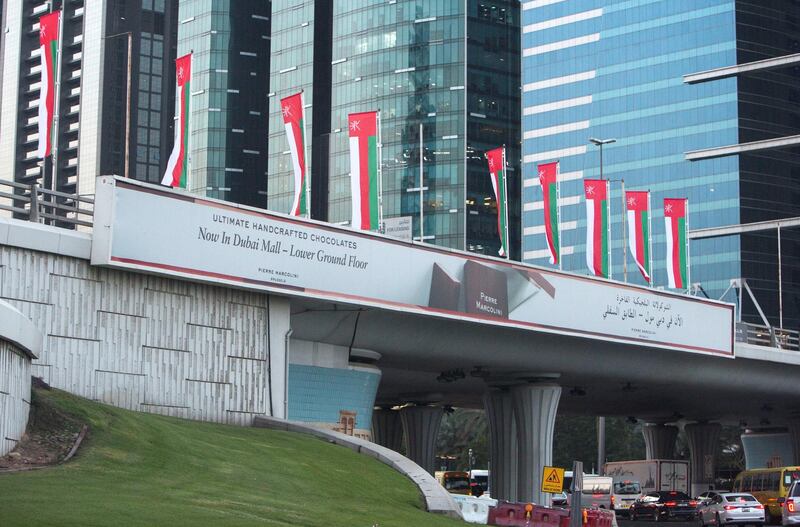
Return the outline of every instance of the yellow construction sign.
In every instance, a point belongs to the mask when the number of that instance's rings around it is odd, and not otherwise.
[[[565,469],[545,466],[543,470],[541,488],[542,492],[553,493],[561,493],[563,489]]]

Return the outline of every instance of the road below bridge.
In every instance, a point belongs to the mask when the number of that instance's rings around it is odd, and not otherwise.
[[[688,522],[680,521],[665,521],[659,522],[644,520],[640,520],[632,521],[624,519],[618,519],[618,523],[619,527],[652,527],[657,523],[661,525],[667,524],[671,527],[700,527],[699,521]]]

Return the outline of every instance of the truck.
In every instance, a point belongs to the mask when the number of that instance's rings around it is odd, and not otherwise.
[[[689,462],[682,460],[637,460],[633,461],[627,461],[609,462],[605,464],[605,475],[613,478],[614,482],[634,481],[639,483],[643,494],[658,491],[680,491],[688,494],[690,491]]]

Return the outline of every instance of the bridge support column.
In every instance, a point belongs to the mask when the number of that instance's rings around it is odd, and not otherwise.
[[[716,457],[721,427],[718,423],[695,423],[686,425],[684,429],[686,434],[690,451],[691,479],[692,477],[691,495],[696,496],[705,491],[713,484],[716,468]]]
[[[519,453],[517,499],[542,504],[547,504],[547,495],[541,491],[541,478],[544,466],[552,465],[553,440],[555,420],[562,387],[554,384],[529,384],[512,387],[512,397],[516,427]]]
[[[402,408],[399,412],[401,417],[403,430],[406,438],[407,457],[432,474],[435,469],[435,453],[436,441],[443,414],[443,408],[428,406],[410,406]]]
[[[791,420],[788,427],[793,450],[794,458],[793,462],[795,466],[800,465],[800,418]]]
[[[678,434],[678,428],[674,426],[661,424],[646,424],[642,429],[646,447],[646,459],[674,459],[675,444]]]
[[[517,501],[518,470],[517,472],[518,458],[517,433],[514,415],[512,395],[509,390],[489,389],[484,396],[484,405],[489,424],[490,440],[490,491],[493,498],[501,500]]]
[[[399,411],[388,408],[375,408],[372,414],[372,441],[377,444],[398,452],[402,449],[403,437],[403,428]]]

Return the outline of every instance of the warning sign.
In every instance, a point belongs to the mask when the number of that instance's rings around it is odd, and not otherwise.
[[[565,469],[561,468],[551,467],[544,466],[541,487],[542,492],[553,493],[561,493],[563,489]]]

